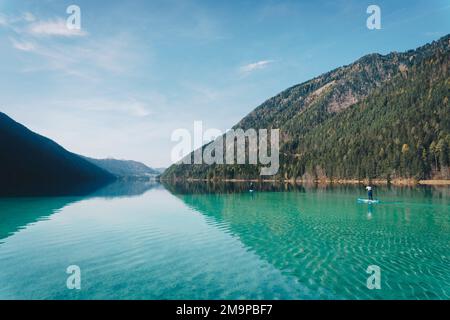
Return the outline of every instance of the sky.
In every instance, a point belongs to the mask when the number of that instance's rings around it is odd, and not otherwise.
[[[337,67],[348,64],[367,54],[410,50],[450,33],[450,4],[449,0],[403,1],[354,0],[318,1],[289,1],[257,0],[253,1],[135,0],[122,1],[108,0],[0,0],[0,110],[32,130],[54,140],[69,150],[83,155],[100,158],[133,159],[154,167],[168,167],[171,163],[171,150],[178,143],[171,141],[171,134],[180,127],[193,131],[194,121],[202,121],[204,129],[215,128],[225,131],[267,99],[286,89]],[[366,25],[368,5],[377,4],[381,10],[381,30],[369,30]],[[77,5],[81,10],[81,30],[71,30],[66,27],[68,5]]]

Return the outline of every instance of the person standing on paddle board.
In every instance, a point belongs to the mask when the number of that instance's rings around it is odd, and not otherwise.
[[[372,188],[371,186],[367,186],[366,189],[368,192],[368,199],[371,201],[373,201],[373,193]]]

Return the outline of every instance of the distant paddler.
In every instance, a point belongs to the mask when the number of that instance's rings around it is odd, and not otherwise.
[[[373,191],[371,186],[366,186],[366,189],[368,193],[368,199],[371,201],[373,201]]]
[[[366,189],[368,193],[368,199],[363,199],[359,198],[358,201],[358,203],[365,203],[370,205],[371,204],[377,204],[381,202],[378,200],[374,200],[373,197],[373,187],[371,186],[366,186]]]

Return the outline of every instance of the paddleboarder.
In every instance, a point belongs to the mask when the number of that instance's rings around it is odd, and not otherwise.
[[[366,189],[368,192],[368,199],[371,201],[373,201],[373,193],[372,188],[371,186],[367,186]]]

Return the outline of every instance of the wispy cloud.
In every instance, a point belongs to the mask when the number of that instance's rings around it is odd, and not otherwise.
[[[24,31],[23,27],[26,26],[31,23],[35,22],[37,19],[32,13],[28,12],[25,12],[20,15],[13,16],[0,13],[0,27],[4,27],[9,28],[16,32],[17,33],[23,33]]]
[[[10,36],[11,46],[17,50],[31,54],[41,58],[41,62],[32,66],[25,66],[21,71],[26,72],[57,71],[72,76],[82,78],[86,80],[95,81],[104,76],[104,72],[115,74],[123,74],[133,66],[133,62],[137,59],[135,53],[127,51],[131,41],[127,35],[117,35],[99,40],[89,39],[83,40],[83,46],[76,43],[64,43],[52,41],[45,41],[25,35]]]
[[[248,64],[240,67],[239,70],[241,74],[248,74],[254,71],[266,68],[268,66],[274,62],[274,60],[262,60],[257,62]]]
[[[64,19],[59,18],[53,20],[43,21],[39,21],[31,24],[27,30],[31,34],[37,36],[55,36],[68,37],[81,36],[85,36],[88,34],[84,30],[80,29],[70,29],[68,28]]]
[[[25,12],[15,16],[7,15],[0,13],[0,27],[4,27],[9,28],[18,34],[27,34],[36,37],[44,37],[42,36],[51,37],[81,37],[89,34],[83,29],[72,29],[67,27],[66,20],[60,17],[46,20],[38,19],[35,15],[30,12]]]
[[[69,109],[75,106],[77,111],[83,110],[84,111],[93,114],[95,113],[104,117],[123,117],[125,116],[135,118],[143,118],[154,114],[152,104],[166,103],[161,101],[161,97],[152,95],[151,94],[147,97],[143,98],[132,96],[117,98],[113,98],[102,96],[90,96],[88,99],[84,98],[65,99],[59,100],[54,100],[49,104],[59,108],[62,106],[65,108]]]
[[[104,71],[116,74],[121,74],[128,70],[136,56],[130,49],[130,37],[126,34],[115,34],[110,37],[104,37],[99,40],[92,37],[85,37],[89,34],[83,30],[71,29],[67,27],[66,20],[61,17],[49,17],[43,20],[30,12],[26,11],[18,15],[13,16],[0,13],[0,27],[5,28],[10,31],[9,39],[12,47],[17,50],[31,54],[41,58],[39,62],[31,66],[23,66],[22,72],[59,71],[69,75],[78,77],[88,80],[96,80],[102,77]],[[66,38],[80,38],[75,41],[67,42]]]
[[[152,114],[150,107],[144,101],[140,101],[134,98],[130,98],[123,101],[111,100],[103,100],[87,101],[79,106],[80,107],[90,111],[109,112],[113,112],[135,117],[144,117],[148,116]]]
[[[35,51],[36,49],[35,45],[31,42],[27,41],[19,41],[13,38],[10,38],[11,43],[14,48],[20,51],[31,52],[31,51]]]

